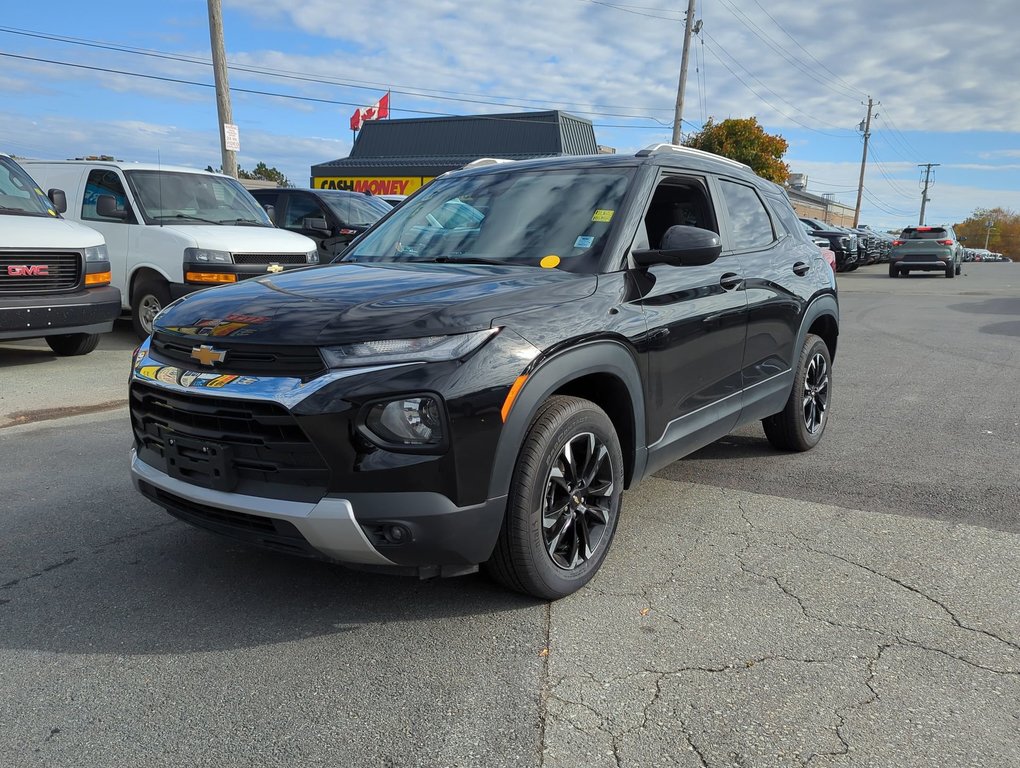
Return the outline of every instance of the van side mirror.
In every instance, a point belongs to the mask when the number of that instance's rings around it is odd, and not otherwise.
[[[721,255],[722,247],[717,233],[701,228],[682,225],[674,225],[669,228],[664,235],[659,249],[635,250],[631,254],[637,264],[644,267],[660,264],[667,264],[675,266],[694,266],[711,264]]]
[[[47,195],[52,203],[55,210],[59,213],[65,213],[67,209],[66,193],[60,189],[52,188],[48,190]]]
[[[111,195],[101,195],[97,197],[96,210],[97,215],[107,218],[128,219],[130,212],[126,205],[124,209],[118,208],[115,197]]]
[[[275,213],[275,206],[271,204],[266,204],[262,206],[270,220],[272,221],[274,225],[276,224]]]

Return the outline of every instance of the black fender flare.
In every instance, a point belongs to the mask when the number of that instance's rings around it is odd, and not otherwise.
[[[818,318],[827,315],[832,317],[836,324],[838,336],[839,314],[838,302],[834,294],[822,294],[811,301],[804,312],[794,352],[793,368],[796,368],[796,360],[802,348],[809,329]],[[831,358],[836,357],[834,348],[831,352]]]
[[[645,427],[644,391],[638,362],[631,350],[619,341],[601,339],[583,343],[539,360],[519,392],[501,431],[494,456],[488,496],[494,498],[507,495],[520,450],[528,430],[539,408],[554,392],[572,381],[591,374],[609,374],[620,380],[629,392],[633,419],[634,448],[632,485],[643,476],[647,458]]]

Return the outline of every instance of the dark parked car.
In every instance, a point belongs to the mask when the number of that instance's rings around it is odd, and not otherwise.
[[[343,250],[350,242],[391,210],[391,205],[378,197],[361,193],[341,190],[315,189],[276,188],[251,190],[252,196],[270,212],[276,226],[313,238],[318,245],[320,261],[328,261]]]
[[[854,271],[859,265],[859,256],[857,240],[857,236],[845,229],[816,219],[801,217],[800,221],[808,227],[809,234],[813,237],[823,237],[829,241],[829,246],[836,256],[837,272]]]
[[[961,273],[964,249],[951,226],[914,226],[905,228],[894,242],[890,252],[889,277],[896,277],[909,274],[910,271],[942,271],[947,278],[952,278]]]
[[[762,421],[767,439],[782,450],[805,451],[818,443],[827,424],[838,330],[835,276],[801,226],[783,189],[754,175],[745,165],[693,150],[658,144],[632,155],[547,158],[465,170],[444,175],[410,198],[352,245],[337,264],[272,275],[187,296],[160,313],[153,336],[134,356],[130,388],[134,482],[143,495],[190,524],[282,551],[429,576],[458,575],[483,567],[504,585],[547,599],[568,595],[590,580],[606,556],[621,516],[621,493],[650,473],[750,422]]]

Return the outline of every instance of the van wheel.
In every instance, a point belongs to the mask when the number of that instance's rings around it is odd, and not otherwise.
[[[156,315],[166,306],[170,303],[169,287],[161,278],[147,277],[139,280],[132,291],[131,306],[132,325],[137,336],[143,340],[151,334],[153,321]]]
[[[772,445],[782,450],[805,451],[814,447],[819,441],[826,426],[831,398],[831,358],[825,342],[815,334],[807,334],[801,352],[791,393],[783,411],[764,419],[762,423],[766,436]]]
[[[586,584],[600,567],[610,547],[620,515],[624,477],[622,453],[614,426],[603,410],[589,400],[555,395],[542,406],[528,431],[514,471],[503,526],[491,559],[484,565],[488,574],[505,586],[543,599],[556,599],[571,594]]]
[[[54,335],[45,337],[47,343],[53,352],[61,356],[75,356],[87,354],[96,348],[100,339],[100,334],[77,333],[77,334]]]

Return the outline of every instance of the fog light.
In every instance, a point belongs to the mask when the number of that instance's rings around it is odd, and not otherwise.
[[[412,446],[426,446],[440,443],[443,438],[439,403],[434,398],[426,396],[417,396],[372,405],[365,420],[365,427],[381,441],[392,444]]]
[[[393,524],[385,527],[384,532],[384,536],[388,542],[395,545],[405,543],[411,539],[411,533],[404,525]]]

